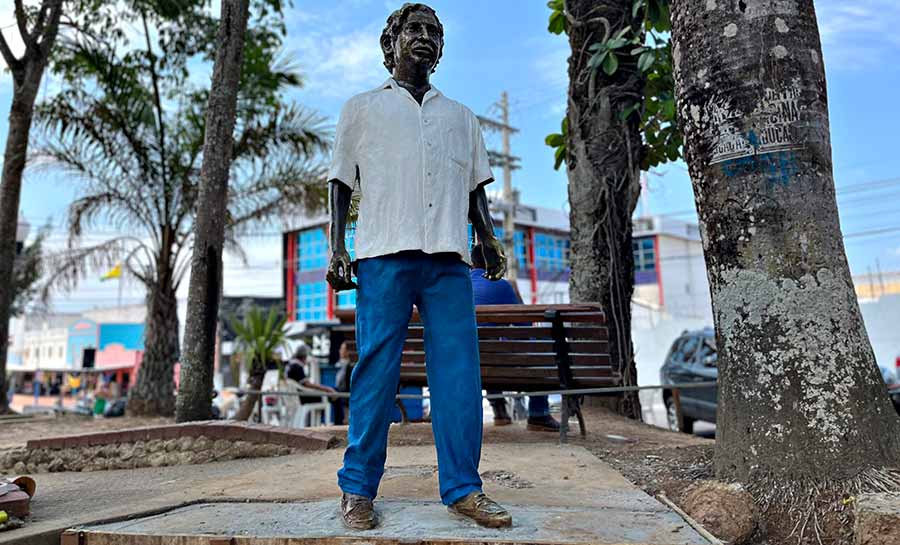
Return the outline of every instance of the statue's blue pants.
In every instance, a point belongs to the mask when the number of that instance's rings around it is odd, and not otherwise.
[[[441,500],[449,505],[473,492],[481,491],[482,484],[478,471],[482,440],[482,401],[477,332],[469,267],[454,254],[427,254],[415,251],[359,260],[357,274],[356,335],[359,359],[351,375],[350,422],[343,468],[338,471],[338,483],[343,492],[375,498],[384,471],[389,423],[399,381],[401,356],[413,305],[417,307],[424,322],[428,381],[430,394],[432,427],[437,452]]]

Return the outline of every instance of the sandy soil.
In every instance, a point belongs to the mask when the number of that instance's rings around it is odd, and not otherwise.
[[[54,417],[36,416],[28,420],[14,421],[0,421],[0,450],[23,446],[31,439],[88,433],[166,424],[174,421],[172,419],[158,418],[96,418],[71,415],[69,416]]]

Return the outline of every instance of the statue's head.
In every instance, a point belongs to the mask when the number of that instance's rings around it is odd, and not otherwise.
[[[444,30],[434,10],[429,6],[419,3],[406,3],[388,17],[386,25],[382,33],[380,41],[384,56],[384,66],[393,74],[395,66],[402,63],[410,63],[429,67],[433,73],[442,55]]]

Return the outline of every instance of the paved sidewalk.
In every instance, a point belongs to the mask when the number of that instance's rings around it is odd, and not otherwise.
[[[378,505],[386,522],[379,534],[367,535],[367,539],[417,541],[458,535],[495,542],[592,543],[695,545],[706,543],[685,522],[581,447],[540,444],[490,444],[484,446],[481,469],[485,477],[485,491],[514,510],[517,529],[499,535],[450,517],[439,504],[434,446],[392,447]],[[197,505],[176,510],[165,517],[167,530],[177,529],[176,515],[202,512],[217,515],[205,518],[206,533],[245,535],[261,528],[235,526],[239,521],[270,520],[270,532],[299,539],[352,537],[338,522],[335,474],[341,462],[341,448],[273,458],[240,460],[196,466],[183,466],[89,473],[41,474],[33,507],[35,519],[23,529],[0,535],[0,543],[55,544],[63,529],[150,512],[160,512],[195,502],[250,501],[307,502],[291,505],[241,503],[245,517],[226,513],[236,505]],[[130,521],[131,528],[140,528],[141,521]]]

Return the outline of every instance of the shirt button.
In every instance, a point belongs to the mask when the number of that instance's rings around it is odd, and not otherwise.
[[[428,206],[431,207],[433,206],[430,202]]]

